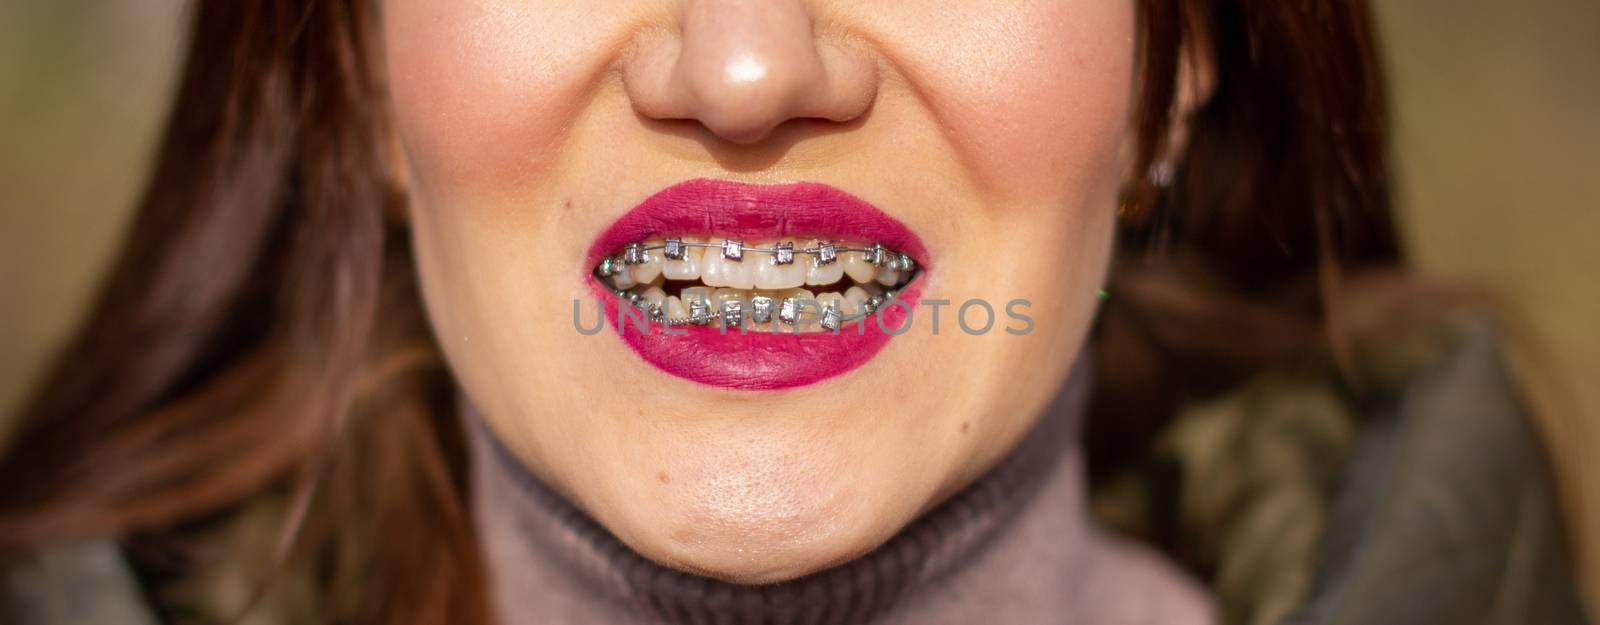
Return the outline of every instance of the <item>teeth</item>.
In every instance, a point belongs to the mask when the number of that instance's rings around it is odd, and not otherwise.
[[[807,270],[804,263],[795,263],[791,253],[791,262],[783,265],[775,261],[781,260],[781,253],[776,255],[770,254],[760,254],[751,256],[744,264],[749,265],[754,287],[764,289],[786,289],[800,287],[806,283]],[[776,240],[758,242],[757,247],[771,249],[783,244]],[[783,242],[793,246],[792,242]]]
[[[721,252],[722,258],[734,262],[741,262],[743,258],[743,252],[744,244],[741,240],[728,239],[724,239],[722,243]]]
[[[657,277],[662,275],[663,267],[663,258],[660,250],[640,251],[638,261],[630,267],[634,281],[641,284],[648,284]],[[660,240],[651,240],[644,243],[643,248],[658,247],[664,243]]]
[[[732,327],[743,326],[748,330],[763,331],[767,329],[767,325],[753,309],[752,300],[761,296],[762,292],[728,288],[719,288],[712,293],[712,310],[722,313],[721,321],[724,327]]]
[[[900,272],[896,269],[888,267],[878,268],[878,273],[875,280],[880,284],[887,286],[893,286],[900,280]]]
[[[788,265],[794,263],[794,246],[793,242],[780,242],[770,246],[773,251],[771,260],[771,264],[776,265]]]
[[[875,244],[869,247],[864,257],[866,261],[874,265],[881,266],[888,262],[887,250],[881,244]]]
[[[689,287],[683,289],[680,293],[680,297],[686,307],[693,301],[710,301],[714,293],[714,289],[707,287]]]
[[[686,324],[739,327],[748,332],[816,332],[837,331],[846,324],[857,322],[880,306],[890,292],[874,283],[852,286],[843,293],[828,291],[814,294],[807,289],[751,290],[697,286],[683,288],[679,296],[667,296],[660,285],[640,286],[620,293],[621,297],[643,311],[656,323]]]
[[[902,253],[898,253],[895,258],[895,268],[903,274],[911,272],[915,268],[915,263],[909,255]]]
[[[838,330],[842,324],[842,316],[844,305],[844,297],[837,292],[826,292],[817,296],[818,303],[821,307],[819,325],[825,330]]]
[[[697,299],[689,302],[689,317],[696,325],[704,325],[710,322],[710,314],[712,310],[708,300]]]
[[[834,264],[837,260],[837,252],[835,243],[828,241],[815,241],[815,248],[818,250],[816,255],[815,264],[819,266]]]
[[[703,244],[706,240],[702,237],[695,237],[687,236],[680,239],[684,242],[683,256],[681,260],[666,259],[663,263],[663,273],[668,280],[695,280],[700,278],[701,274],[703,248],[691,244]]]
[[[796,288],[779,291],[778,298],[797,298],[811,300],[816,300],[815,294],[807,289]]]
[[[645,257],[644,243],[627,243],[623,258],[623,262],[628,265],[633,265],[641,263]]]
[[[877,268],[874,264],[870,263],[863,253],[853,251],[840,254],[844,273],[857,283],[864,284],[874,281],[877,274]]]
[[[888,298],[882,293],[875,289],[870,291],[871,295],[865,305],[865,310],[869,312],[876,312]]]
[[[712,287],[783,289],[804,286],[830,286],[848,276],[859,285],[877,282],[890,286],[912,275],[915,265],[909,255],[874,244],[863,248],[858,244],[840,245],[836,242],[810,239],[800,242],[789,240],[764,240],[749,244],[733,239],[709,240],[695,235],[628,243],[617,255],[602,259],[595,272],[598,277],[611,279],[614,287],[626,289],[634,285],[655,283],[661,279],[681,281],[699,280]]]
[[[720,251],[710,250],[703,255],[700,280],[708,286],[750,289],[754,287],[754,270],[759,263],[753,258],[738,260],[731,260],[727,257],[731,244],[737,244],[737,241],[729,241]],[[741,258],[743,259],[742,244],[739,244]]]
[[[762,294],[757,294],[751,298],[750,304],[751,306],[750,314],[752,321],[763,324],[771,322],[774,311],[775,303],[774,299],[770,296]]]
[[[790,326],[794,326],[799,323],[799,319],[802,313],[801,310],[802,306],[798,298],[785,298],[780,304],[778,316],[781,322]]]
[[[676,324],[743,326],[744,331],[831,332],[877,311],[889,294],[898,292],[917,270],[910,256],[879,244],[843,243],[812,238],[802,240],[774,239],[749,242],[730,239],[681,236],[630,243],[598,264],[595,275],[655,321]],[[668,286],[667,281],[700,281],[694,286]]]
[[[852,286],[844,293],[844,303],[842,307],[842,311],[847,316],[851,316],[858,315],[863,313],[865,304],[871,296],[868,291],[859,286]]]
[[[841,280],[844,274],[844,265],[838,262],[836,254],[827,263],[822,260],[828,256],[827,251],[832,249],[833,243],[812,240],[805,243],[805,249],[820,249],[824,252],[816,256],[809,262],[801,262],[806,266],[804,284],[817,286],[830,285]]]
[[[643,299],[650,305],[659,305],[664,303],[666,299],[666,295],[662,288],[653,285],[642,293]]]
[[[680,319],[688,316],[687,308],[678,296],[668,296],[664,303],[664,308],[666,316],[671,319]]]
[[[805,330],[814,329],[817,325],[821,311],[814,294],[806,289],[789,289],[780,292],[778,298],[781,303],[779,313],[779,320],[791,328]],[[788,310],[791,314],[786,317],[784,310]]]
[[[665,241],[663,245],[663,255],[665,259],[682,260],[686,257],[686,250],[685,241],[681,238],[670,238]]]
[[[619,289],[627,289],[632,287],[639,283],[633,277],[631,267],[623,266],[620,271],[612,276],[612,284]]]
[[[713,291],[711,295],[711,303],[714,310],[720,310],[725,301],[738,301],[742,304],[746,302],[751,293],[745,290],[729,288],[718,288]]]
[[[837,304],[824,307],[820,321],[820,325],[824,330],[833,331],[838,331],[842,326],[842,314],[839,306]]]
[[[720,318],[724,326],[730,327],[743,325],[744,318],[743,309],[743,300],[736,298],[732,299],[723,300],[719,309],[722,312]]]

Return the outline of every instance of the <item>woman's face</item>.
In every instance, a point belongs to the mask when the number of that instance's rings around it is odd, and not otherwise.
[[[386,69],[411,200],[409,215],[428,314],[454,372],[497,436],[539,476],[638,552],[663,564],[733,581],[762,583],[795,577],[861,555],[992,466],[1021,438],[1053,396],[1083,344],[1110,256],[1116,198],[1131,145],[1135,4],[1124,0],[976,0],[904,2],[825,0],[389,0],[383,7]],[[696,299],[720,313],[723,299],[740,300],[745,333],[710,323],[593,332],[598,295],[617,314],[618,289],[672,317],[694,316]],[[795,326],[779,321],[785,299],[810,295],[845,319],[868,311],[866,299],[892,291],[906,302],[829,332],[805,307]],[[633,241],[664,247],[668,238],[716,247],[684,247],[683,259],[662,259],[665,249],[646,250],[646,261],[597,278],[595,267]],[[878,266],[857,249],[876,243],[907,255],[909,271],[893,252]],[[749,317],[758,295],[773,298],[772,322]],[[769,249],[793,241],[794,262],[779,266]],[[723,257],[724,238],[745,243],[742,260]],[[835,242],[835,262],[819,265],[823,242]]]

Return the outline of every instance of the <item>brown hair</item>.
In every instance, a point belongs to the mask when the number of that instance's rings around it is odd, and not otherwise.
[[[1110,281],[1112,295],[1100,314],[1093,348],[1101,378],[1093,412],[1117,417],[1088,420],[1090,474],[1108,475],[1116,465],[1139,461],[1144,445],[1181,403],[1225,390],[1252,373],[1289,359],[1322,360],[1347,367],[1337,310],[1345,274],[1372,273],[1402,263],[1393,223],[1388,165],[1387,96],[1371,18],[1365,1],[1285,2],[1240,0],[1220,2],[1143,2],[1145,72],[1138,124],[1138,172],[1148,172],[1166,152],[1180,61],[1209,56],[1218,68],[1214,93],[1184,123],[1190,138],[1165,189],[1146,175],[1128,185],[1118,256]],[[1183,45],[1204,48],[1185,56]]]
[[[324,619],[352,623],[484,623],[483,573],[469,519],[463,444],[451,402],[452,382],[427,334],[403,229],[386,218],[403,200],[386,167],[384,90],[373,57],[376,23],[368,3],[197,1],[186,67],[150,185],[118,260],[86,322],[27,406],[0,465],[0,553],[15,555],[47,542],[109,532],[137,550],[182,545],[186,532],[269,491],[288,496],[275,567],[289,557],[315,563]],[[1166,154],[1180,60],[1187,45],[1208,47],[1219,69],[1216,92],[1187,122],[1190,141],[1169,188],[1142,177],[1129,184],[1119,258],[1093,347],[1100,359],[1096,409],[1117,411],[1118,420],[1092,420],[1089,449],[1099,465],[1140,447],[1182,400],[1233,385],[1243,376],[1328,339],[1325,310],[1340,271],[1397,262],[1385,165],[1384,98],[1367,8],[1363,2],[1145,0],[1139,3],[1143,68],[1137,124],[1141,173]]]

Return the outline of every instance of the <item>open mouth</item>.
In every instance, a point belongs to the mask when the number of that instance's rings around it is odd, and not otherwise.
[[[835,332],[865,320],[914,278],[919,268],[909,254],[878,244],[842,242],[818,238],[774,239],[750,243],[726,237],[676,236],[631,243],[601,260],[594,269],[595,276],[652,321],[667,325],[694,325],[762,331]]]
[[[584,277],[603,305],[608,322],[641,359],[670,374],[704,384],[739,389],[779,389],[817,383],[867,364],[892,338],[903,333],[930,267],[921,240],[901,223],[865,201],[836,188],[820,183],[757,184],[702,178],[679,183],[656,193],[613,223],[591,244]]]

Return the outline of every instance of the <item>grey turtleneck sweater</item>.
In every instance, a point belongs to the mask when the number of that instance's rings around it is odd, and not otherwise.
[[[1058,400],[1023,442],[987,474],[907,527],[883,545],[853,561],[788,582],[758,586],[739,585],[666,568],[637,555],[581,511],[546,487],[497,441],[478,415],[466,409],[473,443],[477,519],[492,581],[492,604],[501,625],[626,625],[650,623],[788,624],[1002,624],[1063,623],[1171,624],[1212,622],[1210,603],[1201,591],[1152,553],[1102,533],[1089,522],[1077,433],[1085,395],[1084,376],[1076,373]]]

